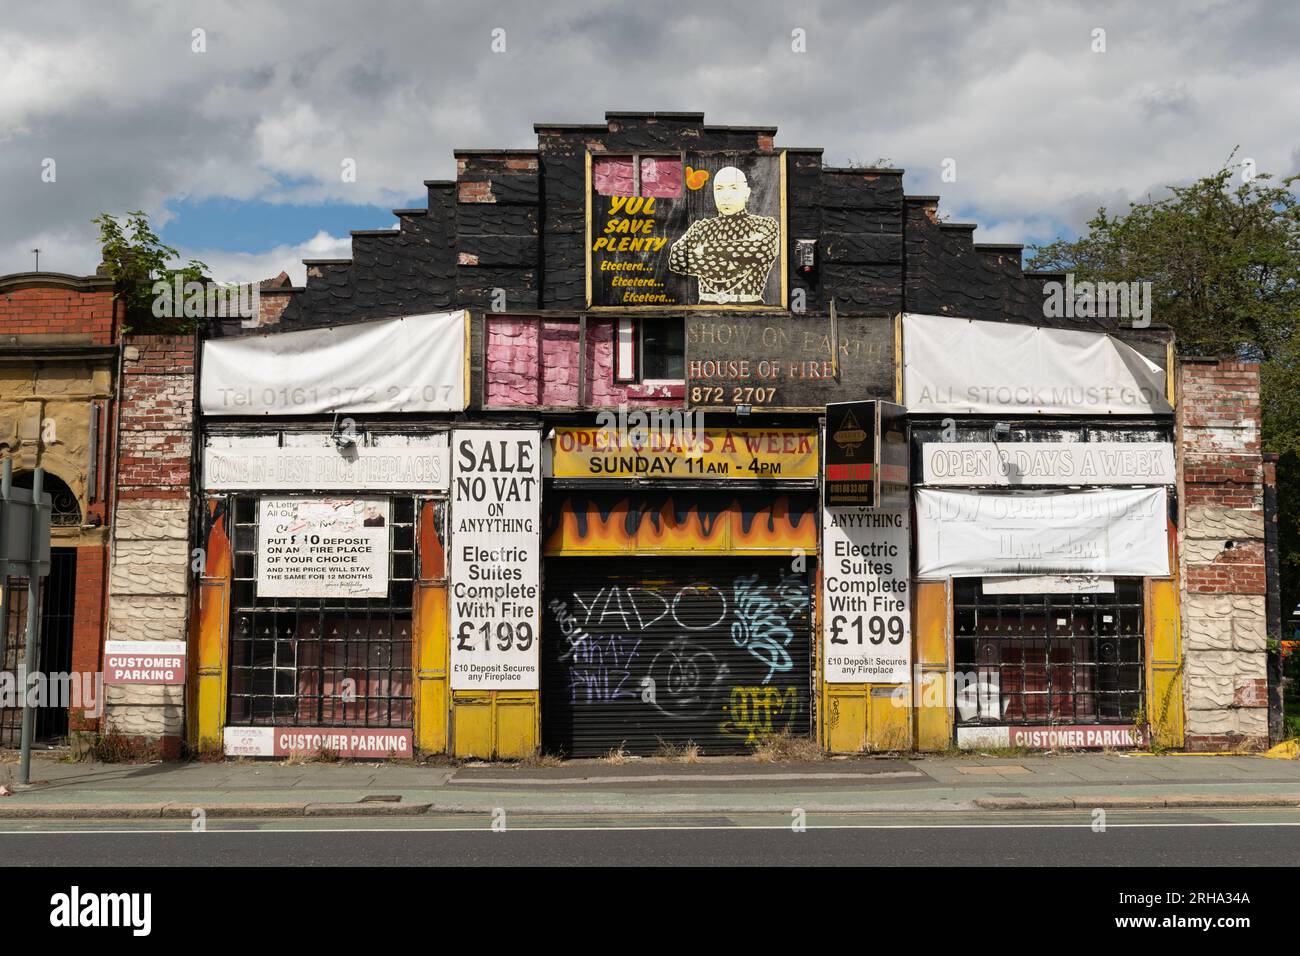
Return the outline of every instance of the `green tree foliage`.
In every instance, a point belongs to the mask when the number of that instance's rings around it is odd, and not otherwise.
[[[1188,185],[1170,187],[1170,196],[1132,204],[1127,212],[1113,216],[1102,207],[1088,224],[1089,233],[1074,241],[1060,240],[1035,248],[1027,266],[1036,270],[1074,272],[1077,281],[1148,281],[1152,283],[1152,321],[1173,326],[1180,356],[1231,356],[1261,364],[1263,450],[1278,453],[1278,499],[1284,618],[1300,601],[1300,332],[1300,212],[1294,187],[1299,175],[1275,183],[1268,174],[1249,175],[1231,156],[1221,169]]]
[[[184,333],[193,331],[197,323],[192,317],[158,318],[153,313],[154,294],[152,286],[158,280],[173,281],[178,274],[183,281],[207,281],[208,266],[201,261],[192,259],[184,267],[172,268],[168,264],[178,259],[177,250],[163,243],[151,227],[147,214],[142,211],[132,211],[126,215],[124,222],[105,212],[91,221],[100,228],[100,244],[106,269],[115,284],[115,296],[125,303],[126,330],[148,333]]]

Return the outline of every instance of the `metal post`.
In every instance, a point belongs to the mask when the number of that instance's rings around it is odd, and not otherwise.
[[[30,781],[30,761],[34,716],[30,693],[32,678],[37,669],[40,579],[38,558],[41,552],[36,540],[41,524],[36,518],[43,492],[43,468],[37,467],[33,474],[32,497],[33,501],[32,540],[28,565],[27,625],[24,660],[25,676],[23,682],[23,707],[21,732],[20,782],[27,785]]]

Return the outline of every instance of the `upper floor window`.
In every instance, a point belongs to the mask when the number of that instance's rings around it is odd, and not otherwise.
[[[680,156],[658,156],[634,154],[621,156],[606,156],[592,157],[592,177],[595,190],[598,194],[612,196],[681,197],[683,188],[682,162]]]
[[[655,383],[682,382],[685,377],[685,335],[684,316],[666,316],[659,317],[619,318],[616,327],[615,381],[622,383]]]

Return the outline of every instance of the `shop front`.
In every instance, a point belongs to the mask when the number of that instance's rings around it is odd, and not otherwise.
[[[1176,740],[1181,731],[1175,552],[1177,509],[1172,406],[1157,343],[1128,344],[1107,335],[961,322],[954,337],[952,320],[910,316],[904,318],[905,386],[911,421],[916,526],[914,572],[931,618],[920,630],[934,632],[941,614],[950,666],[922,674],[922,696],[944,697],[949,705],[955,741],[961,747],[1098,748],[1145,746],[1151,733],[1163,742]],[[950,361],[955,344],[966,354],[963,362]]]
[[[615,751],[643,754],[694,744],[705,754],[745,753],[777,734],[809,735],[814,717],[813,616],[817,545],[818,435],[808,427],[724,427],[633,435],[602,427],[560,426],[555,429],[545,511],[544,544],[545,571],[542,740],[547,749],[577,757]]]
[[[205,459],[208,546],[229,553],[229,629],[226,643],[224,749],[230,755],[269,755],[326,750],[353,756],[411,756],[414,749],[419,591],[424,571],[440,563],[447,518],[449,449],[447,432],[361,428],[355,435],[356,458],[341,456],[329,432],[295,427],[252,435],[208,434]]]
[[[447,630],[452,428],[444,416],[465,407],[464,312],[363,323],[320,331],[210,339],[203,349],[200,384],[203,415],[202,522],[194,555],[199,582],[189,689],[192,740],[198,748],[244,757],[326,752],[351,757],[411,757],[419,750],[444,750],[448,741]]]

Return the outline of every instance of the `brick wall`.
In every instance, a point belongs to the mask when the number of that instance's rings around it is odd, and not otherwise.
[[[5,277],[0,288],[0,342],[13,335],[77,335],[90,337],[88,344],[109,345],[114,341],[115,306],[111,281],[91,277],[83,278],[37,273]]]
[[[77,547],[74,615],[72,631],[72,648],[71,671],[81,674],[100,672],[100,656],[105,617],[105,591],[107,567],[107,551],[102,545]],[[92,729],[98,725],[100,713],[86,713],[93,708],[71,709],[69,716],[69,731]],[[97,697],[95,711],[102,707],[103,701]]]
[[[121,391],[120,450],[110,576],[109,640],[186,640],[187,631],[191,458],[195,384],[195,338],[188,336],[135,336],[125,340]],[[127,685],[107,688],[106,727],[170,756],[179,754],[183,722],[183,686]]]
[[[123,369],[118,486],[118,498],[189,498],[194,390],[195,340],[189,336],[137,336],[126,339]]]
[[[1256,365],[1210,360],[1189,360],[1179,367],[1178,433],[1181,453],[1180,487],[1183,515],[1180,532],[1181,573],[1185,647],[1186,746],[1191,750],[1265,747],[1268,738],[1267,711],[1265,578],[1263,493],[1265,476],[1260,448],[1259,371]]]

